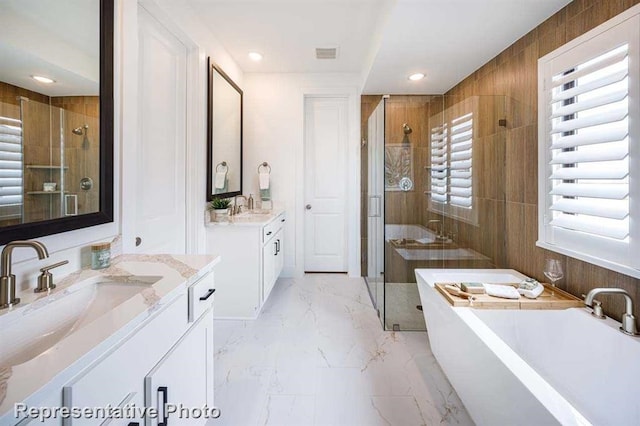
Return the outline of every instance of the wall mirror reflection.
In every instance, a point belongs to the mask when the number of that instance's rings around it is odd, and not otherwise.
[[[207,190],[207,200],[210,201],[215,198],[222,198],[242,194],[242,108],[243,92],[219,67],[209,61],[209,96],[208,129],[208,152],[207,159],[208,167]]]
[[[3,0],[0,6],[0,146],[0,243],[17,238],[30,238],[111,221],[112,191],[112,66],[113,2],[109,0],[63,0],[52,2],[36,0]]]

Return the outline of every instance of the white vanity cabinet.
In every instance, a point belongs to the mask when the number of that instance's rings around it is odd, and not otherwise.
[[[166,395],[168,403],[190,407],[213,406],[213,317],[214,273],[210,272],[156,312],[143,324],[92,366],[80,374],[63,388],[63,407],[97,407],[133,405],[137,408],[154,407],[163,415],[163,403],[157,399]],[[158,425],[164,419],[142,418],[138,415],[136,418],[103,423],[105,418],[91,419],[65,419],[62,424],[75,426],[82,425],[122,424]],[[173,424],[205,424],[207,419],[183,421],[172,415]]]
[[[207,251],[221,254],[221,261],[216,270],[216,303],[215,318],[224,319],[255,319],[259,314],[284,266],[284,227],[286,223],[286,215],[283,211],[272,215],[252,215],[250,220],[239,218],[228,224],[207,224]]]

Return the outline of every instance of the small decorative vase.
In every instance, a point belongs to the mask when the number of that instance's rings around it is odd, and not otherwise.
[[[210,210],[211,220],[213,222],[224,222],[228,221],[228,208],[224,209],[214,209]]]

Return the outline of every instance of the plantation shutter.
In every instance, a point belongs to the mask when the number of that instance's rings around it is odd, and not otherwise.
[[[22,168],[23,164],[22,143],[22,124],[21,120],[0,116],[0,217],[4,219],[14,217],[21,217],[21,211],[23,192],[23,176]]]
[[[633,254],[636,250],[640,229],[632,218],[640,213],[640,189],[638,185],[640,160],[638,148],[640,125],[638,61],[640,57],[640,15],[629,12],[628,16],[615,18],[539,60],[539,118],[540,122],[539,141],[539,246],[615,270],[633,275],[640,274],[640,263]]]
[[[440,204],[446,204],[448,199],[447,197],[448,155],[448,127],[446,123],[435,127],[431,131],[431,201]]]
[[[585,62],[579,63],[570,69],[553,77],[551,108],[551,131],[552,203],[550,208],[554,211],[550,225],[620,240],[626,239],[629,235],[629,69],[628,43]]]
[[[463,208],[472,208],[472,154],[473,132],[473,113],[451,120],[450,151],[450,186],[449,190],[450,196],[450,205]]]

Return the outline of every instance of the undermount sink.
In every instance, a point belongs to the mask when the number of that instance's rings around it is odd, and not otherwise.
[[[65,289],[55,290],[48,296],[23,306],[18,305],[15,310],[0,316],[0,355],[0,368],[18,365],[26,362],[45,352],[66,337],[89,324],[106,313],[147,289],[161,277],[129,277],[125,280],[106,277],[94,277]]]
[[[267,217],[273,213],[271,210],[254,210],[250,211],[246,211],[235,215],[230,217],[230,222],[260,222],[264,221]]]

